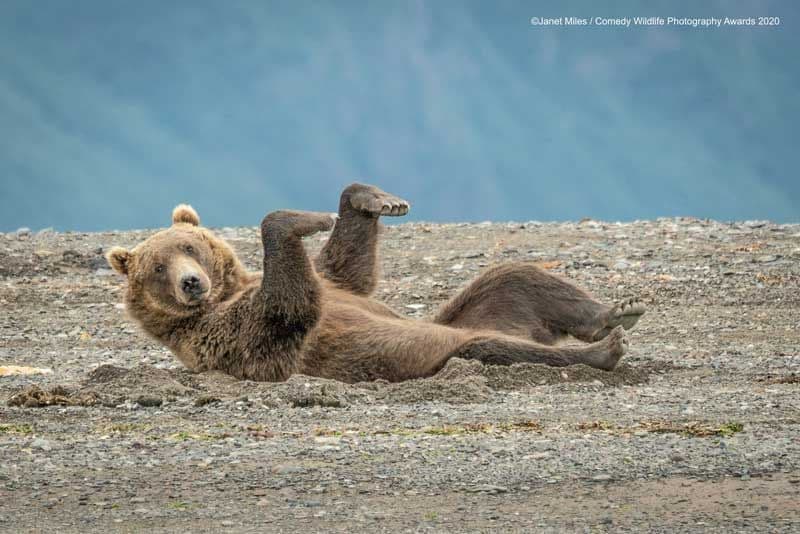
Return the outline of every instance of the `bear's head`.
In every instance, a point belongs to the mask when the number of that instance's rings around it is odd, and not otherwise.
[[[201,226],[198,215],[192,207],[181,204],[173,210],[171,228],[160,231],[130,250],[119,247],[112,248],[107,254],[107,260],[114,270],[126,276],[128,281],[125,299],[128,311],[144,325],[162,323],[170,319],[185,318],[199,313],[224,300],[237,291],[247,278],[246,272],[233,251],[226,243]]]

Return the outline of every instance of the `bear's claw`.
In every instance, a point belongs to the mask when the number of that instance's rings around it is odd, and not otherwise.
[[[645,303],[636,298],[628,298],[616,304],[606,315],[603,319],[603,326],[597,330],[594,336],[594,340],[599,340],[605,338],[616,326],[621,326],[626,330],[632,329],[647,309]]]
[[[350,198],[351,206],[356,210],[369,213],[373,215],[396,216],[402,216],[407,214],[410,208],[410,204],[406,201],[396,196],[384,192],[376,188],[371,188],[354,193]]]

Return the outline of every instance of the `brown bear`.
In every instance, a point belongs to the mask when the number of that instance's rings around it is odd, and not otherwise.
[[[244,380],[283,381],[295,372],[348,382],[375,380],[399,381],[433,375],[451,358],[456,357],[503,365],[525,362],[562,366],[579,363],[611,371],[628,348],[624,330],[632,327],[646,310],[641,302],[632,298],[611,306],[598,302],[581,289],[528,263],[509,263],[488,269],[445,305],[430,322],[405,318],[370,296],[378,280],[377,244],[380,215],[399,216],[408,212],[408,203],[375,187],[353,183],[341,195],[338,216],[314,212],[276,211],[262,219],[263,273],[247,272],[227,243],[200,225],[199,217],[189,205],[178,205],[173,212],[171,228],[158,232],[129,251],[115,246],[107,255],[111,267],[127,276],[126,309],[148,334],[165,345],[192,371],[220,370]],[[331,236],[313,263],[307,255],[301,238],[333,228]],[[566,334],[588,343],[580,346],[554,346]]]

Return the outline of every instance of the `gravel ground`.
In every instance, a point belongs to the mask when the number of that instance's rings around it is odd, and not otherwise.
[[[611,301],[636,294],[651,307],[630,336],[631,347],[618,371],[607,373],[580,366],[558,369],[526,364],[502,369],[454,359],[437,377],[400,384],[374,383],[348,385],[299,375],[282,384],[239,382],[217,373],[189,374],[168,353],[139,332],[120,307],[122,280],[110,271],[101,253],[113,245],[134,245],[151,232],[69,233],[19,231],[0,235],[0,364],[52,369],[50,374],[0,377],[0,530],[10,532],[120,532],[381,531],[635,531],[796,532],[800,527],[800,266],[800,226],[755,221],[728,223],[683,218],[618,224],[587,220],[577,223],[404,224],[386,227],[383,244],[384,276],[376,297],[413,317],[424,318],[485,266],[512,260],[531,260]],[[220,229],[251,269],[259,266],[260,254],[256,228]],[[325,234],[308,239],[308,249],[319,250]]]

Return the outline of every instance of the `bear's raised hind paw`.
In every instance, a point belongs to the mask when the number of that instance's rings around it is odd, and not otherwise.
[[[631,330],[646,311],[646,305],[640,300],[636,298],[628,298],[616,304],[603,318],[604,325],[594,334],[593,339],[596,341],[605,338],[616,326],[621,326],[626,330]]]
[[[378,216],[403,216],[407,214],[410,208],[410,204],[406,201],[396,196],[392,195],[372,186],[365,186],[353,191],[349,198],[351,206],[356,210]]]

